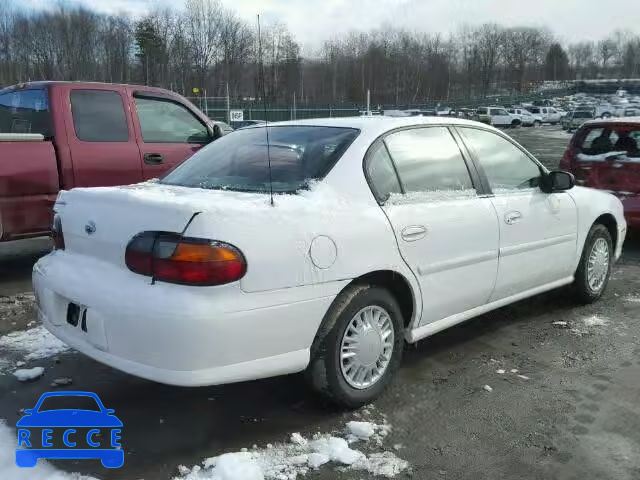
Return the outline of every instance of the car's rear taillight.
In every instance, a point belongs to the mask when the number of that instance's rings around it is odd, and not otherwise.
[[[51,232],[51,237],[53,245],[54,250],[65,250],[65,245],[61,219],[59,215],[55,213],[53,220]]]
[[[135,236],[128,244],[125,255],[125,263],[130,270],[141,275],[149,276],[156,280],[165,282],[199,286],[207,286],[220,285],[236,281],[242,278],[246,272],[247,266],[245,258],[239,249],[227,243],[218,241],[198,238],[186,237],[176,233],[164,232],[144,232]]]

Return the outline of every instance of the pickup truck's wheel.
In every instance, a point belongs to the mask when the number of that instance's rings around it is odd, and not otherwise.
[[[575,280],[573,286],[578,300],[582,303],[593,303],[601,297],[605,290],[609,280],[611,273],[614,249],[611,235],[605,226],[601,224],[595,224],[591,229],[587,237],[578,268],[575,275]]]
[[[369,285],[354,285],[341,293],[329,310],[317,335],[311,350],[311,361],[306,373],[306,377],[311,386],[333,402],[343,407],[356,408],[372,401],[380,395],[387,386],[401,362],[404,341],[402,313],[395,298],[386,289]]]

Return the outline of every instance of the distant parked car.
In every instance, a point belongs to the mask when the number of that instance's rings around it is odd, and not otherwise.
[[[549,123],[553,125],[557,125],[560,122],[562,115],[560,112],[553,107],[540,107],[536,106],[534,107],[530,107],[529,110],[533,115],[540,116],[543,123]]]
[[[32,270],[39,315],[45,327],[73,348],[105,364],[137,376],[173,385],[193,386],[229,383],[305,371],[312,388],[339,404],[353,408],[371,402],[383,392],[401,363],[405,342],[412,343],[478,315],[540,293],[570,284],[579,302],[592,303],[604,294],[614,262],[620,257],[626,229],[621,202],[608,193],[576,187],[571,173],[549,170],[503,132],[475,122],[447,117],[364,118],[357,117],[284,122],[271,126],[242,129],[211,144],[158,182],[124,187],[77,189],[61,194],[56,205],[58,222],[56,250],[38,261]],[[267,168],[266,128],[271,150],[271,169]],[[85,227],[91,219],[92,233]]]
[[[266,124],[267,122],[263,120],[244,120],[242,121],[232,121],[231,123],[231,127],[236,130],[239,129],[251,126],[262,125]]]
[[[498,127],[515,127],[520,125],[521,123],[520,119],[511,116],[505,108],[499,107],[478,107],[476,110],[476,120],[486,124]]]
[[[539,127],[542,123],[542,118],[538,115],[534,115],[526,109],[522,108],[512,108],[508,110],[512,117],[520,120],[522,126],[534,126]]]
[[[573,137],[560,164],[560,168],[573,172],[577,184],[608,191],[619,197],[623,204],[627,221],[631,228],[640,228],[640,120],[620,118],[588,121],[580,127]]]
[[[587,121],[595,118],[593,111],[589,110],[576,110],[568,115],[565,121],[567,125],[566,129],[569,133],[573,131],[580,127],[583,123]]]

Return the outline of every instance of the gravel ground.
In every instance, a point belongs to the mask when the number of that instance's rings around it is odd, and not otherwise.
[[[594,306],[576,306],[563,289],[495,311],[408,347],[400,373],[389,391],[369,409],[377,419],[385,416],[392,428],[383,445],[410,463],[411,467],[398,478],[437,479],[604,479],[637,480],[640,476],[640,273],[640,241],[630,239],[604,298]],[[292,432],[310,433],[336,431],[364,412],[339,413],[307,392],[299,375],[233,385],[190,389],[163,386],[128,376],[72,352],[28,362],[26,367],[44,366],[44,378],[23,385],[10,375],[0,373],[0,415],[11,427],[19,417],[19,409],[32,407],[56,377],[71,377],[73,384],[66,388],[96,392],[124,423],[123,440],[126,457],[124,468],[108,471],[92,460],[55,462],[60,469],[88,473],[104,479],[168,479],[178,474],[177,465],[194,465],[207,457],[252,446],[286,441]],[[28,292],[31,263],[48,248],[46,241],[36,240],[2,247],[3,258],[0,267],[0,334],[22,329],[35,320],[31,296],[16,298],[15,293]],[[555,127],[508,131],[550,167],[556,166],[570,137]],[[371,476],[326,466],[307,475],[313,479],[359,479]],[[21,357],[0,347],[0,357],[11,367]]]

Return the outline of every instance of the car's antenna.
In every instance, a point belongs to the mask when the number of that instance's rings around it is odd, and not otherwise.
[[[273,185],[270,152],[269,127],[267,117],[266,94],[265,78],[261,39],[260,16],[258,13],[257,18],[258,40],[259,51],[258,53],[260,66],[259,77],[261,77],[261,90],[265,122],[266,141],[269,178],[270,196],[270,202],[271,206],[274,206],[273,191]]]

